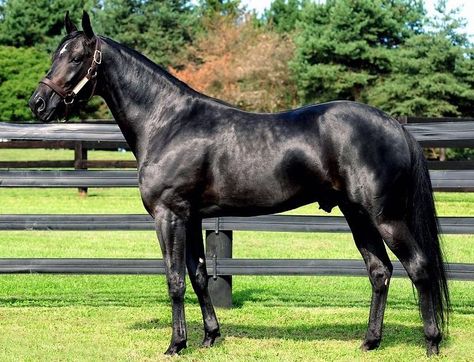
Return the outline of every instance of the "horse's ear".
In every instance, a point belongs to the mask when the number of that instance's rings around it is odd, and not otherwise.
[[[67,34],[69,34],[78,30],[76,26],[72,21],[69,16],[69,11],[67,11],[65,15],[64,22],[65,27]]]
[[[82,19],[82,27],[85,34],[89,39],[92,39],[94,37],[94,33],[91,25],[90,18],[87,12],[84,9]]]

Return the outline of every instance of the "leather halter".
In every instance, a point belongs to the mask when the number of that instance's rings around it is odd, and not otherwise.
[[[101,42],[98,36],[96,40],[95,48],[91,64],[86,74],[76,85],[71,91],[68,91],[63,88],[55,83],[50,79],[46,77],[42,79],[39,83],[44,84],[50,88],[62,98],[66,108],[66,113],[65,117],[67,118],[69,106],[74,103],[75,99],[77,95],[86,84],[91,80],[97,78],[97,71],[98,67],[102,62]],[[89,100],[94,94],[97,81],[94,84],[91,94]]]

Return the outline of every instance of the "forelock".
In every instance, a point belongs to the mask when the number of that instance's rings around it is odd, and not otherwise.
[[[69,34],[68,34],[64,37],[54,53],[53,53],[52,57],[53,61],[57,56],[61,54],[61,52],[67,44],[68,44],[74,41],[75,39],[81,37],[79,36],[83,34],[83,32],[77,31],[78,32],[73,32]],[[70,46],[69,49],[71,49]]]

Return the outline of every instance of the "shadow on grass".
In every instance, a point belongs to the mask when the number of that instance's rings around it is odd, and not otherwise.
[[[294,326],[272,325],[257,325],[226,323],[221,326],[221,330],[222,334],[221,341],[228,337],[256,339],[269,339],[267,338],[300,341],[329,340],[346,341],[351,340],[358,341],[363,341],[367,327],[367,323],[354,323],[334,324],[320,323],[316,325],[302,322]],[[418,346],[424,346],[424,340],[422,327],[412,327],[401,324],[393,323],[387,323],[384,327],[384,337],[380,348],[388,347],[402,344],[408,344]],[[153,319],[148,321],[140,322],[133,324],[129,329],[136,330],[165,329],[170,329],[171,325],[168,319]],[[201,335],[203,330],[202,324],[195,321],[188,321],[188,330],[190,335]]]

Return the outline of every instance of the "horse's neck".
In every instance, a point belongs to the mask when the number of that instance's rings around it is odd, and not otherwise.
[[[127,142],[137,158],[142,153],[140,148],[146,144],[146,140],[150,137],[150,130],[155,130],[163,126],[168,121],[169,117],[162,117],[166,110],[172,108],[174,103],[178,101],[182,102],[182,98],[188,95],[184,92],[166,76],[164,72],[152,66],[142,59],[137,57],[131,52],[118,44],[106,39],[103,43],[103,60],[100,66],[100,73],[98,81],[98,94],[103,97],[122,131]]]

